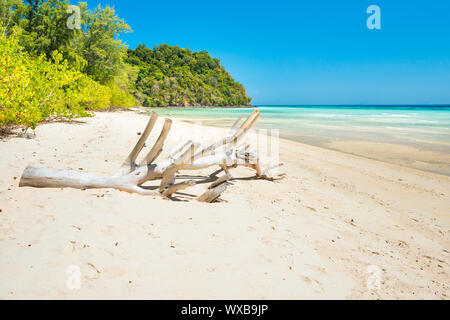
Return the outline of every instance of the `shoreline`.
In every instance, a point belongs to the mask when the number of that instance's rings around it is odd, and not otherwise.
[[[65,299],[123,298],[151,299],[449,299],[450,254],[448,250],[450,221],[450,177],[443,176],[287,140],[280,138],[280,160],[285,163],[286,179],[278,182],[251,179],[253,173],[243,167],[231,171],[235,178],[222,196],[222,202],[207,204],[195,202],[170,201],[107,189],[90,190],[17,188],[19,177],[27,165],[64,169],[68,168],[106,175],[118,169],[144,127],[149,117],[133,112],[96,113],[96,117],[83,119],[83,123],[51,123],[38,126],[35,139],[13,137],[0,141],[3,154],[0,164],[0,252],[9,259],[0,262],[0,299],[54,298]],[[197,134],[207,141],[227,133],[225,129],[192,125],[174,118],[162,160],[176,144]],[[79,265],[82,277],[81,290],[66,289],[67,266]],[[367,288],[368,269],[371,265],[381,269],[380,290]],[[204,186],[198,185],[179,196],[185,200],[202,192]],[[202,179],[216,169],[211,168],[192,173]],[[156,139],[162,124],[161,117],[150,139]]]
[[[450,155],[435,151],[431,152],[426,150],[422,150],[418,147],[414,147],[396,143],[386,143],[374,141],[361,140],[335,141],[331,141],[324,143],[310,143],[293,137],[287,134],[280,134],[280,138],[285,140],[329,150],[377,161],[430,173],[450,177]],[[207,122],[216,122],[218,119],[208,118],[190,118],[174,115],[170,115],[169,117],[191,124],[201,121],[203,125],[213,128],[227,128],[226,126],[216,125],[212,125]],[[390,159],[389,156],[397,153],[397,158]],[[434,167],[427,168],[430,162]],[[439,168],[441,164],[446,167]],[[373,150],[377,150],[377,153],[374,154]],[[441,158],[441,163],[436,160]],[[390,149],[390,153],[385,151]],[[422,158],[416,156],[420,154]],[[385,155],[381,158],[379,155]],[[414,159],[411,155],[415,155]]]

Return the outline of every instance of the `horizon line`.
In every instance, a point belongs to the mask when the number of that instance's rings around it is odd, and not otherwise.
[[[371,106],[375,107],[382,106],[394,106],[405,107],[409,106],[413,107],[418,106],[442,107],[450,107],[450,104],[254,104],[254,106],[338,106]]]

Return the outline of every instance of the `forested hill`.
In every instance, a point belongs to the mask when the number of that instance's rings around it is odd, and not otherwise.
[[[145,106],[225,106],[248,105],[251,101],[242,85],[234,80],[221,64],[219,59],[213,58],[206,51],[196,52],[176,46],[170,46],[166,44],[162,44],[151,49],[141,44],[134,50],[129,49],[126,62],[139,68],[136,84],[135,96]]]

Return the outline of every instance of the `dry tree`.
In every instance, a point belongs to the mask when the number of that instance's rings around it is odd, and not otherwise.
[[[218,165],[226,174],[214,181],[202,195],[197,198],[198,201],[211,202],[218,198],[226,188],[226,181],[232,179],[229,170],[238,166],[244,166],[254,169],[258,178],[270,180],[278,180],[284,178],[285,174],[281,174],[271,177],[268,171],[283,164],[279,163],[262,167],[259,155],[248,144],[242,142],[244,137],[260,118],[259,110],[255,109],[243,122],[243,115],[234,123],[228,135],[205,148],[198,150],[199,144],[189,140],[162,161],[156,162],[163,149],[165,141],[170,131],[172,123],[171,119],[165,119],[161,132],[151,149],[139,164],[135,163],[158,118],[157,113],[153,112],[145,129],[135,146],[118,171],[112,176],[100,176],[72,170],[58,170],[45,168],[31,167],[26,168],[20,180],[19,187],[60,188],[69,187],[79,189],[112,188],[127,192],[145,195],[160,196],[169,198],[176,192],[195,185],[195,180],[189,180],[176,183],[176,174],[182,170],[198,170]],[[159,180],[160,180],[159,190],[155,191],[144,188],[143,184],[150,180]]]

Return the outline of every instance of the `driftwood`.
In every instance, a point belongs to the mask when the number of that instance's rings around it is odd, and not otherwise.
[[[158,118],[157,114],[153,112],[147,125],[140,138],[116,174],[109,176],[100,176],[72,170],[60,170],[32,167],[26,167],[20,181],[19,187],[30,187],[63,188],[67,187],[79,189],[112,188],[127,192],[145,195],[168,197],[179,191],[195,185],[195,181],[191,180],[175,183],[177,173],[181,170],[195,170],[207,168],[213,166],[219,166],[225,172],[225,176],[212,183],[209,189],[196,200],[206,202],[211,202],[218,198],[226,188],[226,181],[230,180],[229,170],[238,166],[244,166],[256,170],[256,176],[263,179],[272,180],[283,179],[284,173],[274,177],[269,176],[269,170],[282,164],[278,164],[264,168],[260,164],[260,157],[246,144],[239,144],[247,133],[254,125],[260,117],[259,110],[255,109],[253,113],[240,124],[242,117],[237,120],[232,127],[228,136],[214,143],[207,147],[197,151],[199,145],[191,141],[187,142],[175,151],[166,159],[159,162],[155,162],[163,150],[164,143],[170,131],[172,123],[171,119],[165,119],[164,125],[158,138],[151,149],[139,164],[136,163],[137,157],[142,150]],[[145,189],[142,185],[147,181],[161,179],[159,190],[155,191]]]
[[[206,192],[197,198],[198,201],[203,202],[212,202],[218,198],[226,189],[227,184],[225,183],[228,181],[233,178],[229,175],[231,174],[227,173],[225,175],[219,178],[211,184]]]

